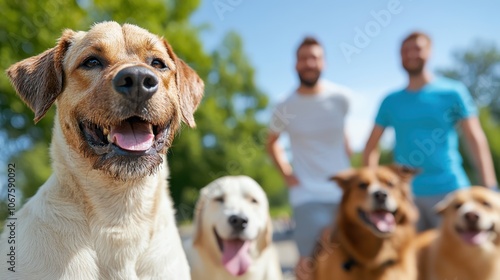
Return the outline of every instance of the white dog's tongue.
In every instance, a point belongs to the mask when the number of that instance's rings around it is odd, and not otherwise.
[[[380,232],[393,232],[396,226],[395,218],[393,214],[385,211],[376,211],[369,214],[369,216],[371,221],[376,227]]]
[[[251,264],[251,258],[249,252],[250,241],[236,240],[223,240],[223,252],[222,261],[224,266],[229,273],[235,276],[239,276],[245,273],[248,269]]]
[[[473,245],[479,245],[486,241],[488,237],[486,232],[484,231],[467,231],[460,234],[463,240],[467,243]]]
[[[154,137],[151,124],[145,122],[141,122],[135,121],[134,122],[124,121],[120,125],[112,127],[110,131],[109,137],[110,141],[118,146],[123,149],[133,151],[145,151],[149,149],[153,145]]]

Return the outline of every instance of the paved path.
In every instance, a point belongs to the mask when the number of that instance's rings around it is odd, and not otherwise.
[[[296,247],[292,239],[293,230],[286,225],[279,221],[273,221],[274,227],[273,242],[276,247],[278,251],[279,256],[281,265],[284,275],[284,280],[292,280],[296,278],[293,275],[293,268],[298,259],[298,252]],[[185,240],[190,238],[192,233],[192,225],[185,225],[178,228],[182,239]]]

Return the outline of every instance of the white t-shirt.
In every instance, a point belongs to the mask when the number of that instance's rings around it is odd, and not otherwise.
[[[329,82],[322,82],[323,92],[312,95],[306,95],[295,92],[283,101],[277,105],[273,113],[269,127],[270,131],[276,133],[285,133],[289,135],[292,157],[293,171],[300,184],[289,189],[289,198],[291,206],[296,206],[310,202],[330,202],[339,203],[343,193],[336,183],[329,180],[335,174],[350,167],[350,162],[345,149],[344,136],[344,125],[349,106],[348,96],[350,95],[348,89]]]

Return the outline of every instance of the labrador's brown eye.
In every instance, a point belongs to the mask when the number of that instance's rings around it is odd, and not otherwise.
[[[455,209],[459,209],[462,205],[462,203],[455,203],[454,206]]]
[[[92,56],[92,57],[87,58],[81,65],[82,66],[85,68],[90,69],[92,69],[103,66],[99,59],[96,59],[98,58]]]
[[[482,205],[488,208],[491,208],[492,206],[489,202],[485,201],[484,202],[483,200]]]
[[[255,204],[258,204],[258,201],[254,198],[250,198],[250,201]]]
[[[162,70],[168,69],[168,68],[162,60],[158,59],[153,59],[151,63],[151,67],[152,66],[155,68]]]
[[[222,203],[224,203],[224,196],[221,196],[214,198],[214,201]]]

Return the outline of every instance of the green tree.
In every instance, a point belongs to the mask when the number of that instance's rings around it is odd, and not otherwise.
[[[497,178],[500,178],[500,72],[500,51],[495,44],[477,40],[469,48],[456,50],[453,54],[454,62],[454,66],[444,69],[440,69],[438,72],[443,75],[463,82],[467,87],[471,93],[480,110],[479,118],[489,143],[495,167]],[[461,146],[461,151],[463,155],[467,160],[464,161],[464,167],[474,183],[478,182],[472,163],[472,159],[469,155],[464,143],[462,141]]]
[[[379,146],[380,155],[379,164],[381,165],[385,165],[390,164],[394,162],[393,158],[393,154],[391,149],[386,149]],[[360,152],[354,153],[351,159],[351,166],[357,168],[362,167],[363,165],[362,155],[362,151]]]
[[[492,155],[493,155],[493,160],[497,177],[500,181],[500,123],[493,118],[489,109],[485,108],[481,110],[480,116],[480,120],[484,131],[488,140]]]
[[[206,88],[204,100],[196,114],[197,130],[183,130],[180,136],[175,141],[169,157],[171,164],[171,171],[173,175],[171,179],[172,185],[177,187],[171,190],[174,201],[184,203],[178,206],[180,218],[189,218],[195,203],[199,189],[220,176],[245,174],[250,176],[260,183],[266,191],[270,199],[271,204],[278,205],[286,203],[286,195],[282,180],[265,153],[264,144],[267,130],[265,125],[256,121],[267,105],[268,99],[255,85],[254,71],[243,51],[243,44],[239,36],[235,33],[229,33],[211,55],[213,64],[205,84]],[[178,159],[182,157],[184,161],[179,165]]]
[[[443,75],[463,82],[470,91],[474,99],[477,103],[479,107],[487,107],[491,111],[491,115],[497,119],[495,120],[500,120],[500,51],[495,44],[478,40],[466,49],[459,49],[453,53],[454,66],[447,69],[440,69],[438,72]]]

